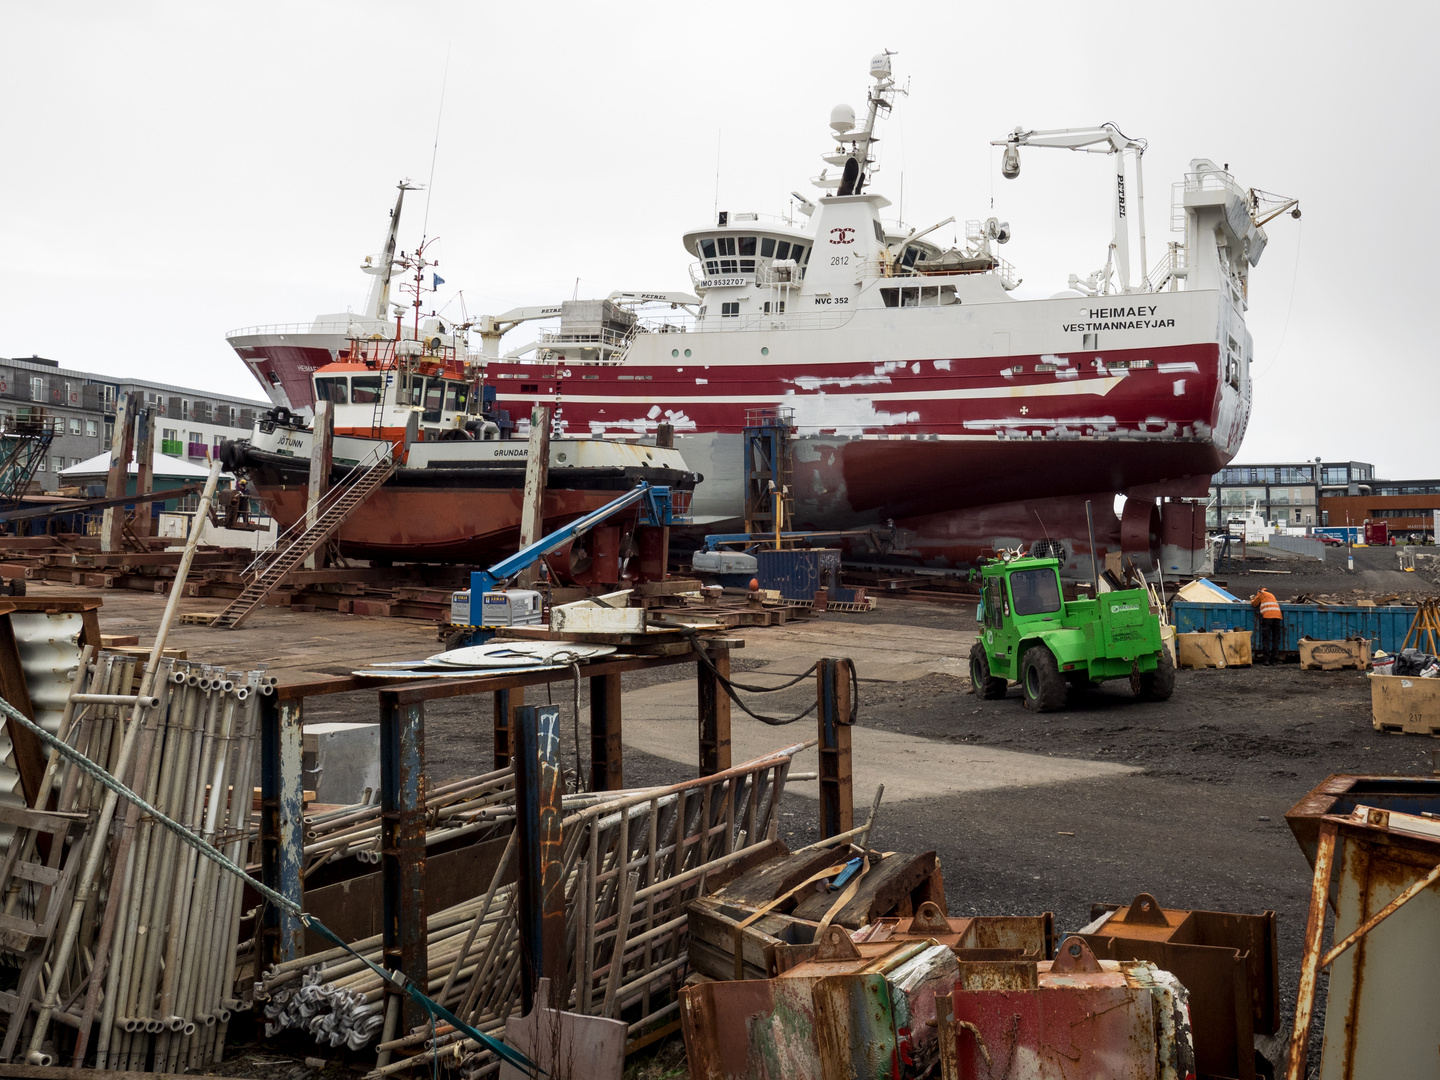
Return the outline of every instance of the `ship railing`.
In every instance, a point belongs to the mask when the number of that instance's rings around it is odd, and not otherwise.
[[[684,327],[676,325],[681,321],[673,317],[655,320],[642,320],[642,323],[655,323],[641,327],[647,333],[685,332],[693,334],[773,330],[818,329],[831,329],[844,325],[852,318],[853,310],[848,305],[838,310],[815,312],[762,312],[728,316],[712,312],[686,321],[688,325]]]
[[[540,343],[546,345],[591,345],[612,348],[625,348],[636,331],[633,328],[629,330],[618,330],[608,327],[600,328],[596,331],[579,333],[564,330],[562,326],[560,331],[544,332],[540,335]]]
[[[392,444],[387,441],[380,441],[351,467],[343,480],[333,486],[318,499],[314,511],[314,520],[318,521],[366,477],[385,464],[393,454]],[[264,566],[283,556],[310,527],[310,514],[308,506],[306,513],[300,515],[292,525],[277,536],[272,545],[260,551],[242,573],[246,575],[261,572]]]
[[[784,226],[804,235],[800,227],[793,218],[767,213],[746,211],[748,212],[731,212],[728,217],[729,224],[727,228],[737,227],[748,222],[761,222]]]
[[[1147,279],[1152,291],[1160,291],[1170,284],[1176,284],[1184,278],[1188,260],[1185,244],[1173,241],[1168,244],[1166,253],[1149,273]]]
[[[993,261],[993,265],[987,268],[961,268],[938,270],[917,270],[913,268],[892,267],[889,275],[878,260],[863,264],[859,270],[859,276],[862,280],[885,279],[897,280],[949,278],[991,273],[999,277],[1003,287],[1007,292],[1017,287],[1022,280],[1016,276],[1014,265],[991,253],[985,256]]]
[[[347,336],[352,320],[334,320],[330,321],[314,320],[309,322],[299,323],[257,325],[233,330],[226,332],[226,338],[266,335],[300,334],[323,333]]]
[[[1185,174],[1184,185],[1186,191],[1225,191],[1249,203],[1248,193],[1236,183],[1231,173],[1227,171],[1209,170],[1204,172],[1194,172]]]
[[[791,270],[789,279],[782,279],[773,266],[771,260],[759,256],[731,257],[727,256],[724,261],[743,264],[745,268],[730,272],[708,273],[706,262],[721,262],[715,259],[691,263],[688,268],[693,287],[697,290],[719,287],[732,287],[753,284],[763,286],[787,283],[797,286],[805,277],[806,267],[802,265]]]

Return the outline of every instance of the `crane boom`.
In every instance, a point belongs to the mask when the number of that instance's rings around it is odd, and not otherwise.
[[[1113,208],[1114,229],[1111,250],[1122,291],[1127,293],[1148,290],[1144,205],[1142,157],[1147,145],[1146,140],[1128,137],[1113,124],[1107,123],[1097,127],[1043,130],[1028,130],[1018,127],[1004,139],[991,141],[993,145],[1006,147],[1001,172],[1009,180],[1019,176],[1019,147],[1025,145],[1115,155],[1116,179]],[[1130,266],[1130,219],[1133,215],[1138,236],[1139,282],[1132,285]],[[1126,153],[1133,155],[1133,195],[1127,198],[1125,158]],[[1127,202],[1133,196],[1134,212],[1132,216]]]

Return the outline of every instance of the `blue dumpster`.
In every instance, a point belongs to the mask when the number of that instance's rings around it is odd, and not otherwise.
[[[1370,607],[1337,606],[1323,607],[1304,604],[1280,604],[1284,620],[1282,648],[1286,651],[1298,651],[1298,641],[1303,637],[1321,640],[1369,639],[1373,648],[1393,653],[1399,652],[1415,616],[1415,608],[1400,606]],[[1208,603],[1175,600],[1172,619],[1178,633],[1200,632],[1224,629],[1256,630],[1257,612],[1247,603]]]

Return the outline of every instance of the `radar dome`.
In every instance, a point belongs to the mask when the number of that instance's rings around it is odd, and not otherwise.
[[[886,79],[891,77],[892,71],[889,53],[882,52],[873,57],[870,64],[870,73],[872,77],[878,80]]]
[[[853,129],[855,125],[855,113],[854,108],[846,104],[839,104],[832,109],[830,120],[830,126],[836,133],[845,133]]]

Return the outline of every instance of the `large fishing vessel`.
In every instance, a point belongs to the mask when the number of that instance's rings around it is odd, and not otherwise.
[[[384,299],[329,342],[312,326],[315,360],[330,359],[362,337],[394,338],[478,334],[482,348],[469,362],[500,407],[523,419],[534,404],[552,406],[556,435],[633,441],[669,424],[690,467],[707,476],[693,500],[696,518],[717,528],[744,516],[746,416],[762,408],[788,428],[793,528],[861,530],[881,556],[940,567],[963,566],[988,550],[1043,542],[1071,568],[1089,570],[1090,532],[1097,548],[1126,551],[1142,567],[1189,574],[1204,548],[1204,509],[1186,500],[1207,495],[1210,476],[1237,453],[1250,412],[1252,342],[1245,325],[1249,273],[1266,245],[1263,223],[1294,202],[1267,202],[1208,159],[1195,159],[1173,191],[1172,219],[1181,233],[1152,265],[1146,251],[1141,160],[1146,144],[1113,126],[1061,131],[1017,130],[1002,139],[1004,175],[1017,178],[1022,148],[1051,146],[1112,156],[1114,233],[1104,266],[1045,299],[1017,299],[1015,271],[997,254],[1011,227],[995,219],[966,223],[964,245],[944,248],[929,238],[954,218],[925,230],[903,229],[885,214],[890,202],[873,189],[877,127],[899,94],[886,53],[871,61],[872,86],[862,115],[838,105],[830,120],[832,143],[814,200],[796,194],[797,215],[788,221],[729,211],[684,235],[694,293],[615,292],[608,300],[519,309],[457,329],[435,319],[410,330],[384,321]],[[272,339],[250,330],[230,339],[267,386],[284,390],[290,408],[305,406]],[[501,338],[522,322],[559,319],[531,345],[505,351]],[[1122,514],[1113,511],[1116,493],[1127,496]]]

